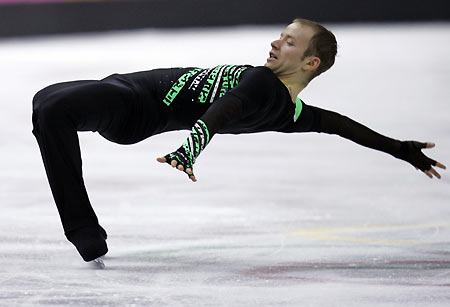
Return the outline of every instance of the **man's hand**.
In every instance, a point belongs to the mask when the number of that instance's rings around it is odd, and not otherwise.
[[[192,181],[195,182],[197,181],[193,173],[192,166],[193,165],[188,165],[189,163],[183,159],[183,155],[181,154],[177,151],[176,151],[163,157],[159,157],[158,156],[157,161],[161,163],[167,163],[171,165],[172,167],[184,172],[185,172]]]
[[[203,150],[210,140],[213,134],[210,134],[206,123],[199,119],[194,125],[189,136],[185,141],[182,146],[175,151],[162,157],[157,158],[157,161],[161,163],[167,163],[181,171],[185,172],[192,181],[195,182],[197,181],[193,173],[193,165],[199,155]]]
[[[442,169],[446,169],[446,166],[424,155],[421,150],[427,148],[431,148],[435,147],[435,144],[429,142],[423,143],[415,141],[403,141],[399,155],[397,157],[406,161],[410,163],[417,169],[419,169],[423,172],[430,178],[436,177],[440,180],[441,176],[432,166],[438,167]]]

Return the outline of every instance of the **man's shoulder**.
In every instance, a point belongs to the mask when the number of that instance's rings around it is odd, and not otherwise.
[[[254,73],[260,74],[264,74],[268,75],[275,76],[270,68],[269,68],[265,66],[251,66],[246,70],[249,71],[250,71]]]
[[[263,82],[270,82],[276,80],[277,78],[270,68],[263,66],[254,66],[254,67],[247,68],[243,74],[243,78],[250,79],[252,79],[252,81],[256,81],[259,80]]]

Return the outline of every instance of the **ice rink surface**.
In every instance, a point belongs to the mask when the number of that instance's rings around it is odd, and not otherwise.
[[[122,73],[165,67],[190,66],[208,67],[220,64],[264,64],[271,43],[284,28],[280,26],[167,31],[152,30],[0,40],[0,306],[409,306],[450,306],[450,173],[442,170],[443,180],[431,180],[404,162],[331,135],[266,133],[240,136],[217,135],[198,159],[194,169],[199,182],[191,183],[184,175],[156,162],[154,158],[177,149],[187,135],[187,131],[163,134],[130,146],[114,145],[93,132],[80,133],[85,179],[90,197],[101,223],[109,232],[106,270],[91,270],[64,236],[48,185],[37,144],[31,133],[31,101],[35,92],[49,84],[78,79],[99,79],[116,72]],[[306,103],[337,111],[394,138],[436,142],[436,147],[426,153],[444,164],[450,164],[450,24],[444,24],[329,25],[339,39],[339,54],[334,68],[312,82],[300,95]]]

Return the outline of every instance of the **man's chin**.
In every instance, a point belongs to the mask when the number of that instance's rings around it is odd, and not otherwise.
[[[273,70],[273,64],[272,66],[270,62],[267,62],[263,65],[266,67],[271,68],[269,69]]]

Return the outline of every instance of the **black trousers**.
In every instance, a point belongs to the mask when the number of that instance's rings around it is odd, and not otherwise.
[[[89,200],[82,173],[82,161],[77,131],[96,131],[109,140],[121,144],[131,144],[136,143],[152,135],[158,125],[159,117],[158,110],[148,93],[141,93],[134,88],[113,78],[107,78],[100,81],[78,81],[55,84],[43,89],[36,94],[33,100],[33,132],[39,145],[47,176],[66,236],[79,229],[87,227],[98,227],[98,220]]]

